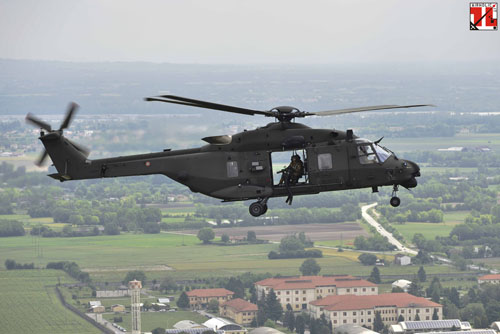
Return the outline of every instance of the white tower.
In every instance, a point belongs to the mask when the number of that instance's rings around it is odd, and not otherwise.
[[[131,334],[141,334],[141,324],[140,301],[140,294],[142,286],[141,281],[134,280],[129,282],[129,287],[131,294],[131,302],[132,324],[132,329]]]

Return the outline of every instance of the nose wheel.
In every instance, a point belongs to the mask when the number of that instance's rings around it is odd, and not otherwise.
[[[249,207],[249,212],[252,216],[257,217],[262,215],[266,213],[268,209],[267,202],[267,198],[260,200],[251,204]]]
[[[396,196],[398,189],[398,185],[394,185],[392,195],[392,199],[391,197],[390,202],[391,206],[396,207],[398,207],[399,206],[401,202],[400,198]]]

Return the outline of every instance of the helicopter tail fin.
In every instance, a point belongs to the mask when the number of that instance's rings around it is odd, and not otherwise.
[[[56,132],[52,132],[45,135],[43,133],[39,138],[45,147],[47,153],[50,157],[58,173],[50,174],[50,177],[60,180],[61,182],[73,179],[78,175],[84,170],[84,166],[89,162],[87,158],[89,151],[85,148],[77,144],[66,138],[61,134]]]

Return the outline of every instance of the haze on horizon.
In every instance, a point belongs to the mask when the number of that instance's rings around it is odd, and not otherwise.
[[[338,1],[316,0],[307,2],[279,0],[273,1],[258,0],[249,2],[226,0],[203,1],[199,0],[182,1],[164,0],[135,1],[89,0],[76,1],[58,0],[0,0],[0,58],[9,59],[54,60],[85,62],[116,61],[136,61],[182,63],[247,64],[258,63],[281,64],[333,64],[342,63],[473,62],[495,61],[500,59],[500,32],[469,31],[468,22],[469,1],[458,0],[386,1],[365,0],[357,1],[342,0]]]

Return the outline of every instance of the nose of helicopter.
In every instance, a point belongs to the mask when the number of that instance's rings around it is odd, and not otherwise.
[[[420,167],[414,162],[407,160],[403,160],[403,164],[406,168],[406,170],[405,175],[409,178],[404,182],[400,184],[406,188],[413,188],[417,186],[417,182],[416,177],[420,177]]]

